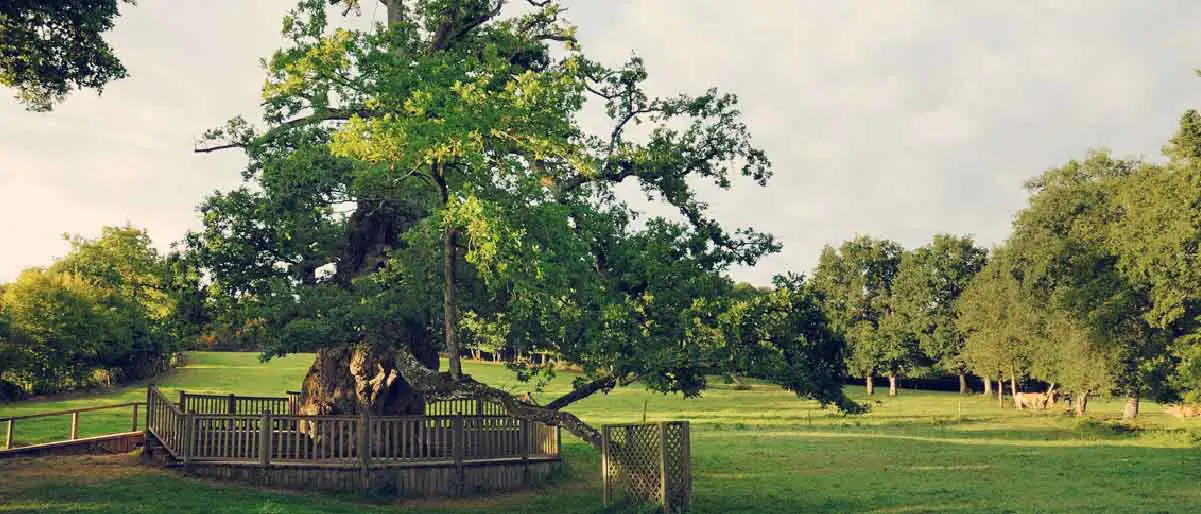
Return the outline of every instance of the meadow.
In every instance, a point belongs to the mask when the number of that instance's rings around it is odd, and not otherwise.
[[[1082,420],[1055,413],[1000,409],[993,398],[904,389],[898,398],[877,395],[867,416],[842,416],[769,385],[755,385],[745,391],[718,383],[697,400],[653,393],[636,386],[589,398],[568,409],[592,423],[669,420],[692,421],[695,495],[693,513],[865,512],[888,513],[1039,512],[1196,512],[1201,504],[1201,421],[1178,420],[1164,415],[1158,406],[1144,402],[1142,419],[1127,425],[1111,420],[1122,412],[1120,401],[1090,401],[1091,416]],[[598,454],[578,440],[566,438],[564,448],[568,473],[553,487],[510,495],[446,500],[396,500],[269,490],[182,477],[170,470],[139,466],[134,455],[42,458],[0,461],[0,513],[30,512],[144,513],[364,513],[400,511],[422,513],[549,513],[629,512],[632,506],[601,508]],[[192,353],[186,366],[155,381],[167,391],[276,396],[297,387],[312,358],[297,354],[261,365],[253,353]],[[0,417],[144,399],[145,386],[134,386],[75,397],[0,405]],[[18,423],[16,437],[19,444],[65,438],[68,417]],[[82,416],[81,436],[128,429],[129,411]],[[466,371],[485,382],[525,391],[500,364],[465,363]],[[563,373],[536,397],[550,399],[570,387],[571,374]],[[847,387],[850,394],[863,398],[863,388]]]

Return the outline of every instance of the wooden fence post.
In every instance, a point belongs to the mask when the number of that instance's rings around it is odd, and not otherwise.
[[[139,404],[135,403],[134,402],[133,406],[131,418],[131,428],[130,432],[136,432],[138,425],[138,418]]]
[[[6,430],[5,449],[11,449],[13,446],[14,431],[15,425],[15,420],[9,419],[6,423]]]
[[[358,436],[358,453],[361,471],[365,474],[370,466],[370,459],[371,455],[370,443],[371,439],[370,434],[370,416],[367,405],[360,406],[360,417],[357,436]]]
[[[79,412],[73,412],[72,415],[70,429],[70,440],[75,440],[78,438],[79,418]]]
[[[147,384],[146,412],[147,420],[145,429],[149,431],[151,427],[153,413],[154,385],[152,384]]]
[[[459,414],[453,417],[452,434],[452,447],[457,480],[456,489],[458,495],[462,495],[464,491],[464,478],[463,466],[464,446],[465,442],[463,426],[463,416]]]
[[[684,503],[685,510],[691,505],[692,478],[691,465],[691,449],[690,426],[688,421],[683,421],[682,446],[681,450],[683,454],[682,458],[683,468],[681,475],[687,482],[687,487],[685,488]]]
[[[265,468],[270,465],[270,459],[272,451],[272,413],[268,410],[264,410],[260,422],[259,460],[261,465]]]
[[[182,458],[185,465],[189,463],[191,459],[194,444],[195,432],[194,411],[189,411],[184,415],[183,424]]]
[[[602,443],[601,447],[602,457],[602,477],[603,499],[603,506],[608,506],[611,500],[611,489],[609,463],[610,446],[609,441],[609,435],[610,429],[609,425],[602,425]]]
[[[663,508],[665,513],[670,511],[671,508],[668,495],[667,458],[667,443],[666,428],[667,424],[664,422],[659,422],[659,467],[660,489],[660,495]]]
[[[236,414],[236,397],[233,393],[228,395],[228,400],[227,413],[231,415]]]
[[[519,438],[521,446],[519,449],[521,453],[521,457],[523,468],[523,484],[529,483],[529,466],[528,461],[530,453],[530,433],[528,423],[526,419],[519,419]]]

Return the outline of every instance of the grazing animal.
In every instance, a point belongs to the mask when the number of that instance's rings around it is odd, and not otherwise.
[[[1028,408],[1035,409],[1046,409],[1056,404],[1057,394],[1053,383],[1046,393],[1033,393],[1017,392],[1014,397],[1015,405],[1020,409]]]
[[[1185,404],[1164,405],[1164,412],[1175,417],[1181,418],[1201,416],[1201,406]]]

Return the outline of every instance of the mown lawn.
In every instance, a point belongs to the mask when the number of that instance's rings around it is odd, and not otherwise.
[[[1094,418],[1083,422],[1064,416],[999,409],[993,401],[950,393],[904,390],[898,399],[877,398],[869,415],[843,418],[772,387],[757,385],[747,392],[718,385],[696,401],[661,395],[633,387],[583,401],[569,409],[591,423],[638,421],[645,415],[648,420],[685,419],[693,421],[694,513],[863,512],[895,513],[1016,512],[1201,512],[1201,422],[1175,420],[1148,402],[1134,431],[1114,430],[1103,418],[1120,414],[1120,401],[1089,402]],[[273,491],[180,477],[171,471],[137,466],[133,456],[59,458],[0,462],[0,512],[57,512],[288,513],[321,512],[556,513],[601,512],[597,455],[580,441],[569,440],[563,445],[570,474],[559,485],[542,490],[497,497],[442,501],[405,501]],[[186,367],[158,381],[165,390],[276,396],[297,386],[312,358],[302,354],[260,365],[255,354],[194,353]],[[145,387],[130,388],[62,401],[42,401],[0,406],[0,416],[144,399]],[[17,425],[19,443],[59,439],[67,435],[68,417]],[[108,415],[84,414],[82,436],[129,428],[129,411]],[[499,364],[466,364],[477,378],[523,391]],[[571,377],[565,374],[549,386],[545,398],[568,389]],[[862,395],[862,388],[848,388],[851,394]]]

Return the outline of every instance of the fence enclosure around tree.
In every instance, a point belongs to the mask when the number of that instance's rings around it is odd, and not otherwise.
[[[665,512],[684,511],[690,506],[692,493],[690,435],[689,425],[687,421],[641,424],[603,425],[602,430],[602,467],[604,504],[609,505],[615,501],[619,489],[625,491],[633,500],[661,504]]]
[[[190,473],[274,485],[341,490],[373,489],[420,495],[457,495],[474,491],[509,490],[547,480],[558,468],[561,442],[559,428],[506,416],[501,405],[468,398],[429,403],[429,416],[371,416],[365,413],[356,416],[298,415],[295,394],[285,398],[245,397],[180,393],[179,402],[173,402],[154,386],[147,388],[148,435],[158,443],[147,448],[161,448]]]

